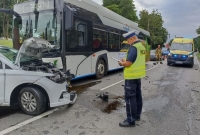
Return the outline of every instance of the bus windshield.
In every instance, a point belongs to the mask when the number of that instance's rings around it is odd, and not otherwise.
[[[56,14],[54,14],[53,10],[49,10],[47,11],[43,11],[35,13],[28,13],[21,15],[20,14],[21,18],[20,22],[19,19],[15,18],[14,19],[14,37],[15,39],[18,38],[21,45],[25,39],[32,37],[38,37],[44,39],[48,41],[53,45],[59,45],[60,43],[60,24],[57,23]]]
[[[170,50],[177,50],[188,51],[192,51],[192,44],[186,43],[172,43],[171,48],[170,46]]]

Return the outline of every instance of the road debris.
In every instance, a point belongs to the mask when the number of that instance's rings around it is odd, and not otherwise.
[[[124,99],[124,96],[115,96],[117,97],[113,97],[112,99]]]
[[[95,96],[98,96],[95,98],[99,98],[106,102],[108,102],[109,98],[108,92],[104,93],[103,93]]]
[[[75,91],[76,91],[77,94],[81,94],[83,92],[88,88],[98,84],[102,82],[100,81],[95,81],[97,82],[92,82],[85,84],[81,85],[73,86],[68,89],[68,92]]]
[[[118,101],[114,101],[110,103],[102,110],[105,114],[106,113],[110,114],[113,110],[117,110],[117,108],[121,103]]]
[[[199,94],[200,91],[194,90],[193,89],[190,91],[198,92]]]

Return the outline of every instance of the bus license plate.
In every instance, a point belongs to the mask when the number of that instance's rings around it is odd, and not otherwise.
[[[183,64],[183,62],[179,61],[174,62],[177,64]]]

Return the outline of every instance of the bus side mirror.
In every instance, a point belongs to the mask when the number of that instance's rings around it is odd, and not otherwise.
[[[65,30],[66,30],[70,29],[73,25],[73,11],[67,6],[65,6]]]

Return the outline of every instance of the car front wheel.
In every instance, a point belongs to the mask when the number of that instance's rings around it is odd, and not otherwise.
[[[44,94],[38,89],[34,87],[26,87],[24,88],[20,91],[20,93],[18,99],[19,100],[19,104],[23,112],[29,115],[31,115],[35,116],[40,114],[45,110],[46,106],[46,98]]]

